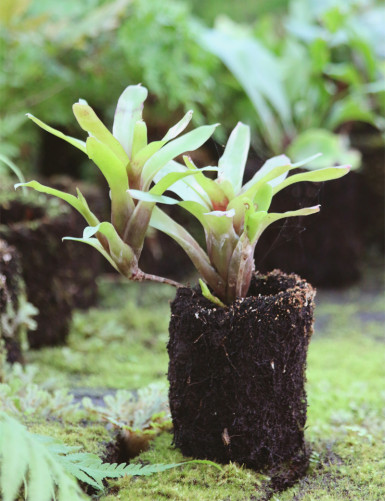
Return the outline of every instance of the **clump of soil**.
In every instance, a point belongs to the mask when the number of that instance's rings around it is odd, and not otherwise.
[[[6,354],[6,360],[11,363],[17,362],[22,363],[23,359],[17,325],[11,332],[6,332],[5,325],[3,325],[4,320],[4,316],[12,316],[16,317],[19,307],[19,296],[21,292],[21,271],[20,260],[16,250],[4,241],[0,239],[0,345],[3,341]],[[12,327],[12,318],[7,319],[7,326]]]
[[[302,463],[307,464],[304,437],[307,403],[304,385],[307,349],[312,332],[314,288],[295,275],[287,275],[276,271],[265,275],[254,277],[247,297],[237,300],[226,309],[217,307],[207,300],[196,289],[180,288],[171,306],[169,353],[170,406],[173,419],[175,444],[185,455],[225,462],[234,461],[256,469],[278,466],[297,457],[303,457]],[[297,465],[295,469],[300,473],[305,469]]]
[[[34,348],[46,345],[60,344],[64,342],[68,333],[72,307],[88,306],[96,300],[95,270],[97,270],[100,262],[98,254],[83,244],[62,242],[63,236],[81,236],[84,223],[79,228],[79,221],[76,214],[61,203],[40,194],[36,196],[29,194],[23,197],[18,193],[10,196],[3,192],[0,201],[0,236],[17,249],[21,259],[22,275],[25,282],[28,301],[38,308],[39,312],[36,318],[38,330],[28,333],[29,345]]]

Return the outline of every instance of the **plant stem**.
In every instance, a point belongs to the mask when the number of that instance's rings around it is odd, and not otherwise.
[[[142,282],[143,281],[152,281],[160,283],[164,283],[177,288],[184,287],[186,287],[184,285],[180,283],[170,279],[151,274],[146,273],[142,272],[144,271],[138,270],[138,272],[131,276],[130,279],[136,281]]]

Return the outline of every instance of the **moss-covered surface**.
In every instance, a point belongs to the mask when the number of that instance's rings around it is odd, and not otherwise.
[[[312,450],[311,466],[306,476],[292,488],[280,493],[271,491],[271,482],[262,475],[232,464],[224,467],[223,472],[206,465],[189,465],[148,477],[127,478],[109,483],[109,489],[99,498],[104,501],[123,500],[259,500],[272,499],[277,501],[298,500],[371,500],[385,500],[385,332],[385,299],[379,283],[362,287],[338,292],[319,292],[316,301],[316,328],[309,350],[307,387],[309,404],[306,438]],[[164,287],[129,285],[110,283],[102,286],[103,299],[99,308],[75,316],[68,346],[63,348],[51,348],[31,353],[28,358],[40,367],[39,378],[42,383],[50,379],[51,385],[87,388],[137,388],[155,380],[164,380],[167,367],[166,347],[169,312],[168,303],[174,291]],[[110,434],[99,423],[86,427],[80,421],[64,425],[57,421],[35,423],[32,430],[59,437],[68,444],[83,445],[85,450],[103,455]],[[156,463],[179,462],[184,458],[172,447],[172,435],[166,432],[153,441],[150,450],[141,454],[136,461]]]

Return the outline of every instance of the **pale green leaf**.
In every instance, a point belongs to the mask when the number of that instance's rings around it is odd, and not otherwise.
[[[103,174],[111,190],[112,214],[113,221],[117,226],[119,230],[123,229],[125,222],[134,209],[134,203],[127,191],[129,187],[127,174],[125,166],[119,158],[114,154],[110,148],[94,137],[87,138],[87,152],[89,156],[99,168]]]
[[[266,161],[262,166],[247,183],[243,186],[241,191],[244,193],[258,181],[265,178],[274,170],[281,167],[290,167],[291,163],[290,159],[285,155],[280,155],[271,158]],[[286,177],[289,169],[285,169],[283,173],[278,176],[279,182],[283,181]],[[274,176],[270,181],[275,180]]]
[[[97,233],[99,232],[107,238],[109,246],[109,252],[111,257],[117,266],[120,272],[125,276],[130,277],[137,265],[137,262],[131,247],[126,244],[121,238],[112,224],[108,222],[103,222],[94,227],[85,227],[83,234],[83,238],[87,240]]]
[[[218,56],[230,70],[241,85],[250,99],[257,113],[262,131],[272,151],[277,151],[282,143],[284,133],[291,131],[291,112],[283,81],[282,71],[275,56],[256,39],[251,36],[243,26],[237,25],[228,19],[222,18],[217,29],[206,29],[200,31],[200,40],[204,48]]]
[[[177,124],[170,128],[166,134],[163,138],[162,141],[167,142],[173,139],[186,129],[192,118],[193,112],[192,110],[189,110],[185,115]]]
[[[143,168],[142,175],[143,188],[146,192],[148,190],[156,174],[169,162],[179,155],[187,151],[194,151],[205,143],[213,133],[217,125],[212,125],[210,126],[202,126],[175,139],[167,144],[150,158],[145,164]]]
[[[204,167],[206,168],[199,169],[195,168],[187,170],[183,172],[170,172],[161,177],[159,181],[151,188],[150,193],[154,194],[159,195],[163,194],[166,190],[170,189],[176,182],[189,176],[193,176],[198,175],[206,171],[217,171],[217,167]]]
[[[317,205],[312,207],[304,208],[292,211],[288,211],[283,213],[267,213],[264,217],[256,215],[259,213],[255,213],[256,220],[257,226],[253,229],[254,235],[252,241],[253,245],[257,241],[260,236],[267,227],[274,222],[284,218],[310,215],[319,212],[321,206]]]
[[[187,126],[191,120],[193,112],[190,109],[186,114],[178,123],[171,128],[169,130],[162,140],[154,141],[150,143],[140,150],[135,153],[133,151],[133,164],[134,168],[139,169],[157,152],[168,142],[178,136]]]
[[[77,242],[84,243],[91,246],[100,252],[114,268],[118,271],[119,271],[117,265],[111,257],[102,246],[97,238],[82,238],[68,237],[64,237],[63,240],[68,240]]]
[[[73,207],[84,217],[88,224],[95,225],[99,223],[99,222],[95,215],[91,212],[85,199],[78,189],[78,198],[73,195],[69,194],[53,188],[47,187],[34,180],[26,183],[21,183],[15,184],[15,189],[21,186],[30,187],[40,192],[55,196],[67,202]]]
[[[147,89],[139,85],[134,86],[129,86],[124,90],[119,99],[116,108],[113,126],[113,136],[117,139],[124,149],[130,160],[132,156],[133,143],[135,124],[142,119],[143,104],[147,97],[148,93]]]
[[[86,144],[85,142],[72,137],[68,136],[57,130],[49,126],[43,122],[32,115],[28,113],[26,116],[43,129],[60,138],[66,141],[77,148],[86,153]]]
[[[207,194],[193,176],[191,176],[176,182],[168,188],[176,194],[183,200],[193,201],[201,204],[205,206],[207,210],[211,210],[211,203]],[[187,167],[171,160],[167,165],[158,172],[154,178],[154,182],[157,183],[169,173],[178,172],[187,172]]]
[[[137,154],[147,146],[147,140],[148,142],[147,133],[147,127],[146,123],[142,120],[138,120],[135,124],[134,129],[132,149],[132,161]],[[129,166],[132,168],[132,165]]]
[[[264,185],[258,190],[258,191],[255,196],[253,202],[256,206],[256,210],[259,211],[267,211],[270,207],[273,196],[273,187],[268,183]]]
[[[170,197],[162,195],[157,195],[150,192],[145,192],[138,190],[131,189],[128,190],[131,197],[137,200],[154,203],[161,203],[169,205],[174,205],[179,203],[179,201]]]
[[[308,181],[311,182],[322,182],[335,179],[342,177],[347,174],[350,170],[350,166],[339,166],[337,167],[332,167],[306,172],[300,174],[296,174],[285,179],[286,180],[274,187],[273,192],[274,195],[283,189],[290,185],[300,182]]]
[[[250,128],[240,122],[239,122],[232,132],[226,145],[225,150],[218,163],[219,170],[217,182],[219,183],[223,180],[228,180],[231,184],[235,193],[238,193],[241,187],[246,163],[250,146]]]
[[[88,104],[76,103],[73,106],[73,112],[79,124],[89,135],[94,137],[110,149],[118,159],[122,162],[125,167],[128,163],[129,159],[122,146],[97,116],[93,109]]]

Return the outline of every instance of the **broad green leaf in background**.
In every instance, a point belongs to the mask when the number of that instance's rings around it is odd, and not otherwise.
[[[288,149],[289,156],[295,161],[310,157],[316,153],[321,152],[323,154],[313,160],[309,159],[305,165],[305,168],[311,170],[333,165],[350,165],[352,170],[359,168],[361,163],[361,155],[357,150],[350,148],[348,138],[342,134],[338,134],[322,129],[310,129],[297,136]]]
[[[274,55],[257,40],[250,35],[246,29],[233,23],[228,19],[222,18],[217,22],[216,29],[203,29],[199,34],[201,44],[207,50],[218,56],[235,76],[242,86],[250,99],[257,113],[264,136],[272,151],[277,151],[282,143],[282,134],[289,133],[292,127],[292,121],[290,108],[283,84],[282,77],[278,62]]]

